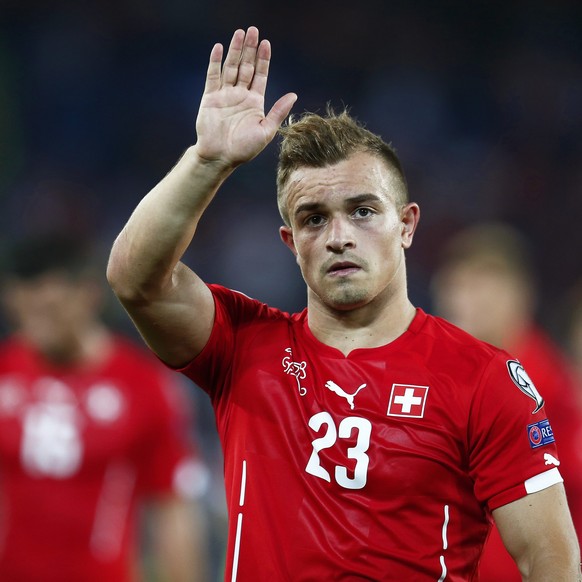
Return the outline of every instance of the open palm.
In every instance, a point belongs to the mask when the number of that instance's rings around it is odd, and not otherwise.
[[[265,116],[264,101],[272,48],[267,40],[258,41],[259,33],[257,28],[251,26],[247,31],[237,30],[233,36],[223,66],[222,62],[223,46],[217,43],[212,49],[205,87],[196,123],[198,155],[205,160],[220,162],[229,166],[235,166],[251,159],[261,152],[272,139],[297,98],[295,94],[289,93],[280,98]]]

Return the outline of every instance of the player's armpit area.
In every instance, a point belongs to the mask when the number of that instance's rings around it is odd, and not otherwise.
[[[493,516],[505,546],[517,564],[524,581],[534,582],[551,580],[557,582],[569,582],[582,580],[580,572],[580,550],[568,506],[563,484],[559,483],[537,492],[528,495],[494,510]]]
[[[214,324],[215,306],[212,294],[207,285],[186,266],[180,269],[176,269],[175,280],[171,290],[164,294],[143,300],[134,301],[121,296],[118,297],[145,341],[161,360],[173,368],[180,368],[188,364],[202,351],[210,336]]]

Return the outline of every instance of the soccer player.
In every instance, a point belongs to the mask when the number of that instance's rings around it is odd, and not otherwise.
[[[489,222],[471,226],[455,234],[446,244],[431,285],[435,308],[438,313],[478,338],[506,350],[518,358],[528,372],[532,382],[542,390],[554,432],[560,448],[560,469],[565,481],[565,488],[578,539],[582,533],[582,408],[582,385],[575,372],[574,366],[549,335],[536,321],[537,305],[537,287],[532,255],[526,238],[515,227],[499,222]],[[485,582],[512,582],[520,580],[519,573],[503,545],[497,531],[494,527],[486,545],[480,565],[480,581]]]
[[[148,344],[165,363],[189,376],[211,396],[225,457],[225,476],[230,522],[225,579],[230,581],[417,580],[474,580],[491,513],[526,580],[580,580],[579,552],[559,470],[557,450],[541,397],[513,356],[480,342],[450,324],[413,307],[407,295],[405,256],[419,221],[419,206],[408,199],[404,175],[393,149],[346,114],[321,116],[307,113],[284,127],[277,179],[279,207],[285,224],[279,234],[296,258],[307,287],[307,309],[292,316],[220,285],[206,284],[181,261],[206,207],[235,167],[254,158],[272,140],[297,99],[293,92],[280,97],[265,116],[264,99],[270,60],[270,44],[253,28],[235,31],[223,63],[223,45],[213,46],[197,122],[197,139],[168,175],[140,202],[112,247],[108,270],[108,280]]]
[[[182,387],[149,351],[109,331],[99,318],[103,290],[89,251],[76,237],[49,234],[16,242],[4,259],[2,298],[14,332],[0,343],[0,580],[7,582],[133,582],[146,574],[138,563],[138,534],[148,529],[148,559],[142,565],[159,573],[161,581],[192,582],[205,579],[205,536],[197,500],[207,481],[206,470],[196,455],[189,418],[183,412],[188,403]]]

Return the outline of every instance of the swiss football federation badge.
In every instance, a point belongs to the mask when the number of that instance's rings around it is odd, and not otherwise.
[[[507,363],[508,372],[512,380],[521,391],[536,402],[536,406],[532,413],[533,415],[540,410],[544,404],[544,400],[538,391],[530,378],[524,369],[521,363],[515,360],[508,360]]]
[[[423,418],[424,414],[426,401],[429,388],[428,386],[423,386],[399,384],[393,384],[388,407],[387,414],[389,416],[416,418]]]

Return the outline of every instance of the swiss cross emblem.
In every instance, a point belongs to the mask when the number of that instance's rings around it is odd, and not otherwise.
[[[388,407],[387,415],[391,416],[417,418],[423,418],[425,407],[429,387],[425,386],[398,384],[393,384]]]

